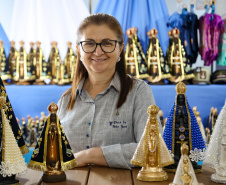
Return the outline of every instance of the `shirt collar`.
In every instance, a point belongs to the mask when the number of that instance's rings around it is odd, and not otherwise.
[[[83,87],[86,77],[82,78],[82,79],[79,83],[77,87],[76,93],[75,96],[75,100],[78,94],[81,95],[83,88]]]
[[[108,90],[111,86],[114,87],[117,92],[120,93],[121,86],[120,79],[118,73],[119,72],[115,72],[115,73],[111,82],[108,88]],[[83,87],[86,77],[84,77],[79,83],[77,88],[75,98],[76,98],[78,94],[81,95],[82,93]]]
[[[114,87],[117,92],[120,93],[121,86],[120,79],[118,73],[119,72],[115,72],[115,73],[109,87],[110,89],[111,86]]]

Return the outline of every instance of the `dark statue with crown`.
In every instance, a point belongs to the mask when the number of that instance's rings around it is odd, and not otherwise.
[[[185,94],[186,90],[186,86],[183,82],[179,82],[176,86],[176,91],[177,93],[173,107],[171,108],[169,116],[168,116],[163,135],[163,137],[168,148],[174,156],[175,164],[166,167],[166,171],[171,172],[175,172],[179,161],[181,156],[180,149],[183,143],[187,144],[189,148],[189,157],[191,158],[192,164],[194,168],[196,173],[201,172],[202,170],[202,166],[198,165],[197,166],[197,162],[203,160],[204,157],[205,145],[198,123],[194,114],[192,110],[189,105],[187,98]]]
[[[0,185],[18,185],[21,183],[15,177],[17,175],[25,172],[27,168],[27,166],[22,155],[28,153],[29,151],[23,139],[22,134],[17,121],[12,107],[7,94],[6,89],[3,83],[1,77],[0,80],[0,144],[1,142],[0,149]]]
[[[64,171],[68,170],[77,166],[76,160],[75,159],[73,153],[66,136],[60,123],[60,121],[56,114],[58,109],[57,105],[53,102],[48,106],[48,110],[50,114],[47,119],[44,126],[42,133],[40,137],[33,153],[30,161],[28,167],[37,170],[44,171],[43,177],[41,181],[49,183],[65,181],[66,179],[66,175]]]

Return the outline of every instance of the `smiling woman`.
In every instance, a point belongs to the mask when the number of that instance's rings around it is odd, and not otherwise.
[[[147,110],[148,106],[156,104],[150,86],[143,81],[127,75],[125,69],[124,45],[123,40],[124,36],[120,25],[116,18],[107,14],[94,14],[84,19],[79,28],[77,34],[77,42],[78,60],[76,66],[72,87],[65,92],[58,102],[58,114],[65,132],[74,151],[74,155],[79,167],[91,164],[121,168],[131,168],[130,160],[132,157],[143,132],[148,117]]]

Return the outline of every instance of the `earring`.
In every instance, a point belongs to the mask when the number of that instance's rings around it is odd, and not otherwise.
[[[117,62],[118,62],[122,59],[121,58],[120,56]]]

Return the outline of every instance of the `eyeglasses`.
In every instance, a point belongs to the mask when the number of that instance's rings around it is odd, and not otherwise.
[[[81,41],[80,43],[82,48],[85,53],[93,53],[96,49],[98,45],[100,45],[100,49],[101,48],[103,52],[108,53],[110,53],[114,51],[116,47],[116,43],[119,41],[115,40],[105,40],[100,43],[96,43],[95,41]]]

